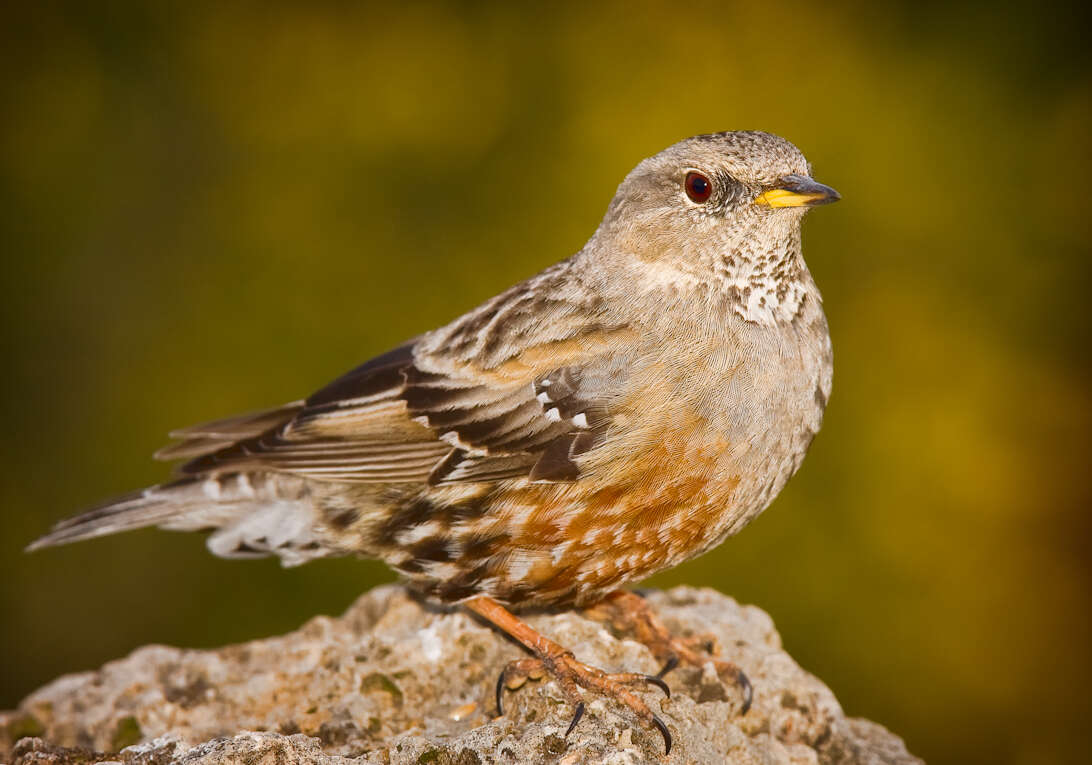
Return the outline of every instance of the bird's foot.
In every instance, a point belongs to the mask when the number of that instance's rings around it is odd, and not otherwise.
[[[745,715],[750,708],[753,698],[753,688],[745,673],[736,664],[716,657],[718,647],[715,639],[705,636],[679,637],[672,634],[653,612],[646,599],[630,591],[618,590],[607,595],[604,599],[585,609],[585,615],[608,624],[618,633],[632,635],[635,639],[648,647],[663,666],[656,677],[662,678],[681,663],[701,668],[711,662],[718,676],[723,680],[733,683],[739,690],[742,702],[740,714]]]
[[[584,712],[585,704],[578,688],[582,688],[614,699],[628,707],[644,724],[656,727],[664,738],[665,754],[670,752],[672,740],[665,723],[637,696],[627,687],[654,685],[670,697],[670,689],[660,677],[633,673],[608,673],[577,660],[571,652],[563,649],[558,653],[547,653],[537,657],[521,659],[509,663],[498,679],[496,687],[496,702],[498,714],[503,714],[503,690],[517,690],[529,680],[538,680],[548,675],[557,683],[568,700],[574,705],[575,711],[565,735],[569,735],[579,722]]]
[[[529,680],[538,680],[548,676],[555,681],[568,701],[574,705],[574,713],[565,735],[570,735],[584,714],[585,704],[580,689],[614,699],[629,708],[643,724],[656,728],[663,737],[666,755],[671,752],[672,738],[666,725],[631,688],[654,685],[670,697],[670,689],[660,677],[635,673],[609,673],[578,661],[570,651],[539,633],[491,599],[477,598],[464,604],[470,609],[512,636],[533,652],[534,656],[510,662],[501,673],[496,685],[496,702],[498,715],[503,715],[503,694],[505,690],[517,690]]]

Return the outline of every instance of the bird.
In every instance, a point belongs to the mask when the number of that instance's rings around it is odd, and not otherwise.
[[[611,696],[663,735],[666,752],[672,747],[669,729],[633,690],[646,683],[670,692],[661,677],[681,661],[700,665],[707,657],[696,641],[673,636],[629,585],[704,553],[739,531],[768,506],[799,467],[820,427],[832,384],[832,345],[819,291],[801,254],[801,222],[808,209],[840,199],[837,191],[814,180],[807,159],[790,141],[762,131],[730,131],[689,137],[640,162],[621,182],[599,226],[581,250],[456,318],[358,366],[306,398],[273,408],[178,430],[156,458],[181,461],[172,480],[107,502],[57,524],[28,551],[143,527],[206,532],[209,551],[226,559],[277,556],[287,567],[330,556],[353,555],[381,559],[426,598],[462,606],[520,642],[531,655],[507,665],[497,683],[497,713],[502,714],[502,692],[549,675],[575,707],[570,733],[585,709],[581,691]],[[665,664],[658,676],[606,672],[578,661],[572,651],[533,629],[516,612],[530,608],[582,609],[632,631]],[[750,682],[737,666],[717,658],[715,667],[740,685],[744,715],[751,700]]]

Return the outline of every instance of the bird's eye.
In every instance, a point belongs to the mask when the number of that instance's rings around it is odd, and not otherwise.
[[[709,200],[711,196],[713,188],[712,184],[708,177],[699,172],[691,171],[686,175],[684,183],[685,190],[688,196],[693,202],[701,204]]]

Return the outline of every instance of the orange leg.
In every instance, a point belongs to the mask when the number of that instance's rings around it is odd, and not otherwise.
[[[709,657],[708,653],[714,653],[715,647],[709,640],[698,637],[684,638],[674,637],[654,613],[646,600],[633,592],[618,590],[609,594],[602,600],[584,610],[587,615],[609,624],[618,632],[631,634],[640,642],[649,647],[655,657],[665,664],[657,676],[662,678],[681,661],[700,668],[706,661],[712,661],[720,678],[729,678],[739,687],[743,697],[741,715],[746,714],[751,705],[753,694],[751,683],[739,667],[733,663]]]
[[[651,711],[647,705],[625,686],[650,684],[655,685],[670,695],[668,687],[660,678],[633,673],[620,673],[610,674],[576,660],[573,653],[535,630],[492,599],[482,596],[463,603],[467,608],[511,636],[533,653],[534,657],[513,661],[503,670],[497,684],[496,697],[498,714],[503,714],[502,697],[503,689],[516,690],[529,679],[538,680],[548,674],[557,682],[562,691],[575,707],[575,712],[566,734],[571,733],[583,715],[584,705],[578,688],[600,693],[618,700],[633,711],[642,722],[656,727],[665,739],[665,754],[670,752],[672,741],[669,731],[663,721]]]

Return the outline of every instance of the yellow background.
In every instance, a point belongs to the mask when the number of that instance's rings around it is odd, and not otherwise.
[[[314,614],[335,612],[390,573],[378,562],[326,561],[284,572],[273,562],[226,562],[208,556],[199,537],[146,531],[25,556],[20,549],[55,520],[102,498],[163,479],[169,471],[147,458],[172,427],[294,399],[406,337],[438,325],[583,245],[623,175],[639,160],[690,134],[728,129],[763,128],[795,141],[845,201],[808,216],[805,253],[825,297],[835,345],[835,386],[825,426],[801,472],[767,514],[722,547],[651,582],[711,585],[772,613],[792,654],[831,686],[849,713],[886,723],[931,763],[1061,763],[1087,752],[1090,667],[1089,252],[1092,186],[1092,83],[1084,20],[1060,6],[781,2],[772,3],[403,4],[396,8],[348,4],[28,4],[6,11],[0,38],[0,216],[4,366],[0,562],[0,705],[7,706],[60,672],[92,668],[145,642],[209,646],[287,631]]]

